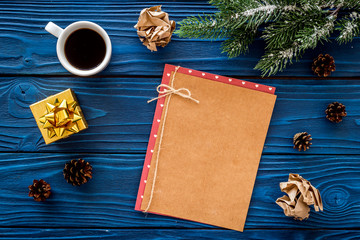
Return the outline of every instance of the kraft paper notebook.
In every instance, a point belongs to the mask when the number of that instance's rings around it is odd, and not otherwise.
[[[170,65],[166,65],[164,71],[158,98],[149,142],[136,203],[135,210],[143,211],[175,217],[199,222],[236,230],[243,231],[262,151],[276,98],[274,87],[254,83]],[[148,104],[155,104],[155,101]]]

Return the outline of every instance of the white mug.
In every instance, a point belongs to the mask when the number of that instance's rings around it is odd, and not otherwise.
[[[96,74],[105,69],[109,62],[111,57],[112,47],[110,39],[108,35],[104,29],[98,25],[94,23],[87,21],[79,21],[71,24],[64,29],[61,28],[55,24],[50,21],[44,29],[53,35],[58,38],[56,49],[59,60],[63,67],[73,74],[81,76],[88,76]],[[65,55],[65,44],[68,37],[74,32],[80,29],[89,29],[94,31],[100,35],[104,39],[106,49],[105,56],[102,62],[97,66],[95,68],[83,70],[75,67],[68,61]]]

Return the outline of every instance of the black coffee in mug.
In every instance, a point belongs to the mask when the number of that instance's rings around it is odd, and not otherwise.
[[[94,68],[98,66],[104,59],[106,52],[106,47],[104,39],[97,32],[86,28],[82,28],[84,29],[79,29],[70,34],[65,43],[65,55],[69,63],[76,68],[82,70],[89,70]]]

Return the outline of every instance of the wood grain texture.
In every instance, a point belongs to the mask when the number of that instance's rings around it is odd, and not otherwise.
[[[175,36],[167,47],[152,53],[141,44],[133,27],[137,21],[139,13],[143,8],[161,4],[173,20],[178,22],[188,16],[215,12],[206,0],[156,1],[81,0],[76,2],[55,0],[21,1],[0,1],[0,77],[0,142],[0,239],[142,239],[243,239],[359,239],[360,231],[359,189],[358,185],[360,170],[359,140],[360,110],[360,37],[348,45],[339,46],[335,43],[328,43],[306,53],[301,61],[290,67],[278,76],[313,76],[310,67],[313,58],[320,53],[328,53],[334,56],[338,70],[331,75],[338,79],[261,79],[252,81],[276,86],[278,97],[258,173],[244,233],[220,229],[200,223],[151,214],[146,215],[133,210],[153,116],[155,104],[147,104],[146,100],[156,96],[155,88],[160,82],[160,78],[165,63],[177,65],[228,76],[259,76],[260,72],[252,69],[263,53],[264,42],[258,39],[250,48],[250,54],[229,60],[220,50],[221,41],[182,39]],[[82,78],[71,75],[60,65],[55,52],[56,38],[46,32],[43,27],[51,20],[62,27],[79,20],[86,20],[98,23],[109,33],[113,46],[112,61],[101,77]],[[45,146],[28,105],[67,88],[74,88],[89,124],[90,128],[63,141]],[[299,222],[285,216],[274,200],[283,195],[279,188],[279,182],[286,181],[290,172],[298,173],[308,180],[322,192],[325,211],[317,213],[312,209],[309,220]],[[94,178],[87,184],[77,188],[67,184],[62,175],[62,170],[66,161],[80,156],[91,162],[94,168]],[[37,203],[27,196],[32,180],[41,178],[49,182],[53,189],[52,197],[44,203]],[[323,114],[327,104],[338,100],[347,106],[348,115],[342,123],[335,125],[326,120]],[[313,146],[306,153],[299,153],[292,149],[292,136],[299,131],[307,131],[313,135]],[[353,80],[345,80],[341,77],[359,77]]]
[[[281,240],[298,239],[310,239],[319,240],[323,239],[334,240],[347,240],[358,239],[360,232],[359,230],[311,230],[307,231],[285,230],[248,230],[242,233],[228,230],[220,230],[214,229],[210,230],[166,229],[33,229],[23,228],[17,229],[5,228],[0,230],[0,238],[4,240],[15,240],[34,239],[70,240],[80,239],[93,240],[102,239],[106,240],[113,239],[146,239],[159,239],[172,239],[176,240],[187,239],[219,239],[242,240],[254,239],[259,240],[277,239]]]
[[[0,169],[2,182],[0,200],[0,227],[60,227],[109,228],[113,227],[120,228],[214,228],[208,225],[152,214],[145,215],[133,210],[143,163],[144,155],[106,154],[51,154],[29,153],[6,154],[2,153],[0,157]],[[333,229],[360,228],[359,198],[360,192],[358,185],[360,170],[360,156],[301,156],[284,155],[280,156],[263,156],[258,173],[251,202],[245,229],[268,228],[327,229]],[[324,204],[324,212],[316,212],[312,209],[308,220],[300,222],[285,216],[281,208],[275,204],[275,200],[283,195],[279,188],[279,183],[287,180],[289,172],[300,174],[320,190]],[[93,165],[93,178],[89,183],[77,188],[67,183],[62,176],[62,170],[65,162],[81,156]],[[50,199],[42,203],[36,202],[27,196],[28,191],[27,187],[31,184],[33,179],[42,178],[51,184],[53,193]],[[242,191],[235,186],[233,191]]]
[[[141,44],[133,27],[136,23],[140,12],[143,8],[159,4],[163,4],[163,10],[167,11],[172,19],[178,22],[189,16],[205,13],[211,13],[216,10],[208,4],[206,0],[196,1],[175,1],[171,2],[155,1],[140,2],[142,1],[91,1],[71,2],[57,0],[53,1],[0,1],[0,73],[7,74],[51,74],[70,75],[60,64],[56,55],[56,38],[46,32],[43,27],[51,20],[63,28],[73,22],[81,20],[89,20],[99,24],[109,33],[113,46],[113,55],[110,65],[102,74],[107,75],[160,75],[165,63],[173,64],[205,71],[211,71],[221,74],[245,76],[259,76],[260,72],[253,69],[263,52],[264,44],[263,40],[257,40],[251,45],[249,54],[240,56],[229,60],[225,54],[221,54],[221,41],[215,41],[192,39],[181,39],[175,35],[170,45],[156,52],[151,52]],[[310,68],[312,60],[320,53],[328,53],[334,56],[338,70],[331,76],[341,77],[346,76],[360,76],[360,39],[356,38],[352,43],[340,46],[336,43],[327,43],[307,52],[301,61],[288,68],[285,72],[279,74],[279,76],[314,76]]]
[[[0,105],[2,110],[0,114],[0,151],[23,151],[30,152],[34,151],[79,152],[111,152],[115,153],[128,152],[145,152],[152,123],[155,104],[146,104],[147,100],[157,95],[155,88],[160,82],[161,78],[115,78],[111,77],[97,78],[81,78],[49,77],[45,78],[29,77],[1,78],[0,85]],[[359,114],[360,108],[359,94],[360,90],[360,80],[273,80],[258,80],[257,82],[276,86],[278,98],[275,107],[265,146],[264,153],[286,153],[295,154],[299,153],[292,148],[292,137],[296,132],[307,131],[313,135],[313,147],[303,154],[359,154],[360,118]],[[41,136],[28,106],[33,103],[55,93],[65,90],[67,88],[74,89],[89,125],[89,129],[74,135],[67,139],[46,146]],[[329,103],[333,101],[339,101],[346,105],[348,114],[344,121],[338,124],[334,124],[327,120],[324,111]]]

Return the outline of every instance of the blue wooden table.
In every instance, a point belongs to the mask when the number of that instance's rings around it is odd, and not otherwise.
[[[161,2],[149,1],[106,1],[83,0],[75,2],[59,0],[45,1],[8,0],[0,2],[0,180],[0,239],[206,239],[352,239],[360,237],[360,98],[360,39],[355,39],[352,43],[340,46],[335,43],[328,43],[306,53],[303,59],[275,77],[262,79],[253,68],[263,52],[264,43],[259,39],[250,47],[250,54],[229,60],[220,50],[220,41],[209,41],[181,39],[174,35],[172,42],[165,48],[152,53],[141,44],[133,27],[137,21],[140,10],[146,7],[162,4],[165,11],[177,22],[188,16],[214,12],[213,8],[203,0]],[[265,145],[252,198],[244,233],[222,229],[198,223],[134,211],[135,200],[155,105],[145,103],[148,99],[156,96],[155,88],[159,83],[165,62],[171,64],[276,86],[278,97]],[[113,56],[109,67],[99,75],[87,78],[78,77],[70,74],[60,64],[56,55],[56,39],[43,29],[50,20],[63,27],[77,20],[88,20],[99,24],[108,32],[113,44]],[[76,93],[89,125],[88,129],[65,140],[46,146],[29,109],[29,104],[71,87]],[[286,180],[290,172],[298,173],[308,180],[322,192],[325,212],[315,213],[312,209],[309,220],[300,222],[284,216],[282,209],[275,204],[275,200],[282,195],[278,183]],[[63,179],[62,170],[66,161],[81,157],[90,162],[94,169],[93,180],[77,189]],[[328,79],[320,79],[314,76],[311,70],[311,61],[320,53],[328,53],[335,57],[337,69]],[[44,203],[38,203],[28,197],[28,187],[34,178],[49,181],[53,189],[52,197]],[[348,115],[342,123],[336,125],[325,119],[324,110],[329,102],[339,101],[346,105]],[[292,148],[292,135],[305,130],[313,135],[313,145],[309,151],[299,153]]]

